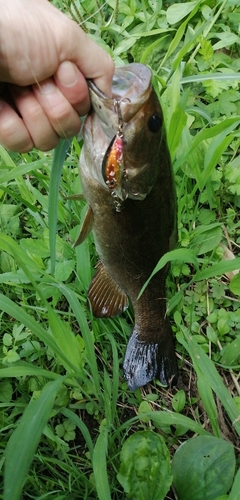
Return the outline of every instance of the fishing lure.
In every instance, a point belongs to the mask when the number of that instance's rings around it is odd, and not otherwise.
[[[104,156],[102,164],[102,173],[104,181],[111,192],[111,194],[115,201],[116,211],[121,211],[122,206],[122,202],[127,198],[127,194],[122,182],[124,178],[126,181],[126,172],[124,168],[123,153],[123,123],[120,106],[122,101],[116,100],[114,104],[116,108],[118,116],[118,127],[117,134],[113,138],[108,147]]]

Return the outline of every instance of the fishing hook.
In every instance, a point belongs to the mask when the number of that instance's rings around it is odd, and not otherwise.
[[[118,137],[123,138],[123,120],[121,110],[121,103],[126,101],[130,103],[131,103],[131,100],[128,98],[124,97],[120,99],[114,99],[114,109],[118,116],[118,129],[117,133]]]

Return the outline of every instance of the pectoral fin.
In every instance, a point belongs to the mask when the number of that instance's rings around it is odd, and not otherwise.
[[[100,262],[98,266],[98,270],[91,283],[90,287],[88,291],[88,297],[90,301],[92,310],[94,316],[99,318],[104,317],[110,317],[118,315],[122,313],[128,306],[128,299],[126,294],[121,289],[109,273],[105,266]]]
[[[89,206],[87,210],[86,214],[83,221],[79,236],[74,244],[74,248],[75,247],[81,244],[87,237],[91,231],[93,227],[93,223],[94,219],[93,212],[90,206]]]

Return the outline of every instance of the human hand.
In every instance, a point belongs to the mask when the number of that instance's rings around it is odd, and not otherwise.
[[[89,38],[80,27],[52,5],[46,0],[16,0],[8,2],[0,0],[0,142],[6,149],[25,153],[35,147],[41,150],[46,151],[55,147],[60,138],[72,137],[80,131],[81,120],[79,115],[84,115],[89,111],[90,105],[88,87],[85,79],[90,77],[105,94],[111,95],[111,85],[114,68],[113,62],[109,55]]]

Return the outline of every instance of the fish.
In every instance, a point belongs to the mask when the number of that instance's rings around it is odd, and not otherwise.
[[[123,66],[116,67],[113,79],[111,98],[102,93],[92,81],[88,81],[92,109],[86,118],[83,129],[83,145],[80,157],[79,165],[83,194],[88,204],[88,209],[76,244],[80,244],[93,229],[96,249],[100,260],[88,291],[88,297],[93,315],[98,318],[106,318],[122,314],[131,302],[134,313],[134,326],[126,350],[123,363],[123,373],[130,390],[134,390],[157,378],[164,386],[176,383],[178,371],[173,335],[169,319],[166,314],[166,279],[168,271],[167,265],[154,275],[140,297],[140,291],[162,256],[176,245],[177,239],[176,214],[177,207],[175,186],[171,162],[166,137],[162,109],[152,83],[152,71],[141,63],[133,63]]]

